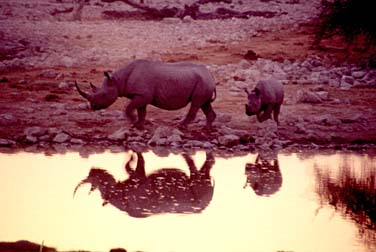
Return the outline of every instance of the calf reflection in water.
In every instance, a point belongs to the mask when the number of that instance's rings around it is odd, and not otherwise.
[[[87,183],[91,184],[91,192],[98,188],[104,201],[102,205],[110,204],[127,213],[131,216],[140,218],[163,213],[198,213],[204,210],[209,204],[213,196],[214,187],[210,175],[210,171],[215,162],[213,155],[210,153],[206,153],[206,160],[199,171],[191,157],[186,154],[182,155],[189,168],[190,174],[188,177],[183,170],[175,168],[163,168],[154,172],[149,175],[145,175],[145,163],[141,153],[136,153],[137,157],[137,165],[134,170],[129,166],[135,157],[134,153],[125,166],[125,171],[129,174],[129,178],[124,181],[116,181],[113,176],[103,169],[95,168],[91,169],[88,176],[77,185],[74,191],[74,195],[78,188]]]
[[[273,159],[261,156],[259,153],[254,163],[247,163],[245,168],[245,172],[247,179],[244,189],[248,184],[252,188],[257,195],[262,196],[269,196],[277,192],[280,188],[282,184],[282,176],[280,171],[277,157],[271,158]]]

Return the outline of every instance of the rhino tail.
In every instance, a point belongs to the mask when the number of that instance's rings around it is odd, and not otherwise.
[[[216,88],[215,88],[212,95],[210,102],[213,102],[216,98],[217,97]]]

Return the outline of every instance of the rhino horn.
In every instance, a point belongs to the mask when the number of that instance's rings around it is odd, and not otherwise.
[[[249,96],[250,93],[247,87],[245,87],[244,90]]]
[[[104,74],[105,77],[109,79],[111,79],[111,77],[109,73],[110,72],[105,71]]]
[[[85,179],[80,182],[79,183],[75,188],[73,195],[74,198],[75,195],[77,190],[82,186],[87,183],[90,183],[90,180],[87,178]]]
[[[81,96],[90,101],[91,99],[91,95],[86,93],[80,89],[77,83],[77,81],[75,81],[75,85],[77,90]]]
[[[93,92],[97,92],[98,88],[92,83],[90,81],[90,85],[91,87]]]

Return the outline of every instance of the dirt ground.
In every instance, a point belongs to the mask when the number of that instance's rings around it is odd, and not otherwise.
[[[109,66],[95,67],[84,65],[80,67],[69,67],[49,68],[60,74],[55,78],[42,76],[46,69],[14,70],[0,73],[0,115],[12,114],[11,122],[0,124],[0,138],[14,141],[12,145],[0,147],[0,151],[21,150],[31,145],[24,140],[26,127],[38,126],[44,128],[56,128],[68,133],[72,137],[81,139],[90,144],[103,144],[100,140],[122,127],[131,125],[125,120],[117,120],[112,117],[103,116],[103,112],[94,112],[82,105],[84,101],[74,88],[73,81],[77,80],[87,90],[89,81],[100,84],[103,79],[102,71],[108,70]],[[298,89],[311,89],[314,85],[299,85],[289,84],[285,86],[286,99],[280,116],[281,124],[278,128],[278,135],[288,146],[294,144],[319,144],[333,147],[342,144],[356,144],[368,148],[376,143],[376,91],[370,88],[354,88],[346,90],[324,86],[331,98],[346,102],[324,102],[319,104],[293,103]],[[174,51],[160,54],[163,61],[189,61],[220,65],[239,62],[244,59],[244,55],[247,50],[253,50],[262,58],[277,60],[294,60],[303,59],[310,55],[324,55],[331,65],[343,61],[348,55],[343,51],[338,49],[337,41],[326,42],[327,46],[333,49],[321,50],[310,49],[314,36],[312,23],[293,28],[266,33],[262,36],[252,37],[227,45],[215,42],[200,48],[176,47]],[[214,123],[217,129],[223,125],[233,129],[249,131],[251,136],[263,125],[245,115],[244,107],[246,97],[228,95],[228,85],[224,79],[218,79],[217,98],[213,105],[216,113],[232,115],[230,121]],[[147,118],[150,122],[145,126],[148,137],[159,125],[177,126],[179,118],[184,115],[187,109],[175,111],[165,111],[149,106],[147,110]],[[297,122],[304,121],[308,124],[307,118],[328,114],[333,115],[343,122],[336,125],[318,125],[306,132],[297,132],[296,127]],[[207,133],[201,131],[202,123],[195,123],[186,130],[187,139],[200,140],[211,140],[217,136],[216,131]],[[109,114],[113,111],[123,110],[128,100],[121,98],[107,110]],[[348,60],[356,62],[365,58],[370,52],[353,51]],[[69,83],[68,88],[59,88],[57,84],[63,81]],[[353,120],[354,115],[360,115],[361,120]],[[204,117],[199,111],[198,118]],[[48,143],[39,147],[49,147]],[[85,43],[84,38],[79,43]],[[255,140],[251,137],[250,143]]]

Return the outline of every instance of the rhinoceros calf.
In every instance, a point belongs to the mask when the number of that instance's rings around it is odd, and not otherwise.
[[[248,95],[248,104],[245,105],[246,109],[246,114],[249,116],[256,115],[259,122],[262,122],[268,119],[271,119],[271,114],[273,111],[273,117],[279,126],[279,120],[278,118],[281,106],[283,102],[284,96],[284,92],[283,85],[279,82],[275,80],[262,80],[257,83],[255,88],[250,92],[246,88],[245,90]]]
[[[118,70],[112,74],[105,72],[105,78],[101,88],[97,88],[91,84],[93,91],[91,94],[82,91],[78,86],[76,81],[76,87],[81,96],[88,100],[93,110],[105,109],[115,102],[118,97],[125,97],[131,100],[125,111],[126,116],[135,124],[132,125],[138,128],[143,128],[146,114],[146,106],[150,104],[162,109],[169,110],[175,110],[180,109],[191,103],[189,111],[185,118],[181,123],[181,127],[186,127],[195,117],[200,107],[207,119],[206,127],[211,128],[212,123],[215,119],[216,115],[211,105],[215,98],[216,93],[215,86],[215,82],[212,75],[205,66],[191,63],[165,63],[156,61],[142,60],[135,60],[125,67]],[[138,119],[133,113],[137,109]]]

